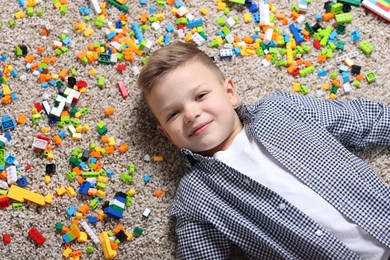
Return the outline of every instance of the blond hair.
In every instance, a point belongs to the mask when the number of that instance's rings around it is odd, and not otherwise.
[[[167,74],[178,67],[186,64],[190,62],[199,62],[201,63],[213,71],[219,79],[223,82],[225,78],[222,72],[209,56],[204,52],[192,44],[190,43],[177,42],[163,47],[153,52],[147,62],[142,69],[137,81],[137,85],[142,91],[144,96],[150,92]]]

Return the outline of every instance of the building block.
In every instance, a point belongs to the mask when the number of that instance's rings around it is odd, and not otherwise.
[[[34,227],[33,226],[30,230],[29,232],[28,230],[28,235],[33,239],[36,244],[41,245],[45,242],[46,238]]]
[[[99,236],[100,243],[101,243],[105,259],[113,259],[115,258],[117,254],[116,250],[114,250],[111,248],[110,241],[108,237],[107,232],[102,232]]]
[[[41,206],[45,206],[45,197],[39,194],[25,189],[17,186],[18,185],[11,185],[11,186],[7,194],[7,197],[14,200],[21,202],[23,202],[26,200],[37,204]]]

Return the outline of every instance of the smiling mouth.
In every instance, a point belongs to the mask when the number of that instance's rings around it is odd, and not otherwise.
[[[190,135],[190,137],[196,136],[202,133],[207,129],[211,122],[212,121],[208,122],[194,129]]]

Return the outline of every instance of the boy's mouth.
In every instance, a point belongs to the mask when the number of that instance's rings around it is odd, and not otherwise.
[[[204,132],[208,127],[212,121],[205,123],[203,123],[198,125],[193,128],[190,135],[189,135],[190,137],[199,135],[200,134]]]

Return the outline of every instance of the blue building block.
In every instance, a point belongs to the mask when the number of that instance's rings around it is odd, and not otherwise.
[[[299,33],[299,32],[296,26],[293,23],[289,25],[290,30],[293,35],[295,40],[298,44],[302,42],[303,40],[303,35]]]
[[[147,3],[147,1],[145,0],[140,0],[140,4],[142,5],[146,5]]]
[[[66,215],[69,217],[73,216],[76,212],[76,209],[72,206],[70,207],[66,210]]]
[[[255,23],[259,23],[260,21],[260,17],[258,13],[253,13],[252,16],[253,20]]]
[[[112,31],[106,35],[109,40],[110,40],[116,36],[116,32],[114,31]]]
[[[333,31],[332,31],[329,37],[330,40],[333,40],[337,38],[338,34],[335,30]]]
[[[97,223],[98,222],[98,218],[95,216],[89,216],[88,219],[88,223]]]
[[[258,5],[256,4],[250,4],[248,8],[248,11],[252,13],[254,13],[258,12]]]
[[[168,45],[170,41],[170,39],[169,35],[164,35],[163,37],[163,41],[164,45]]]
[[[1,123],[3,131],[6,131],[12,129],[16,127],[16,123],[14,119],[12,118],[5,119],[3,118]]]
[[[147,175],[145,176],[144,177],[144,182],[146,183],[150,181],[150,177],[151,176]]]
[[[327,75],[327,71],[324,69],[322,69],[318,71],[318,76],[321,77],[325,77]]]
[[[23,176],[19,178],[18,178],[16,182],[17,185],[21,187],[25,187],[28,183],[25,177]]]
[[[65,242],[66,243],[70,243],[72,241],[68,234],[64,234],[62,237]]]
[[[116,21],[115,24],[115,28],[118,29],[122,29],[122,22],[120,21]]]
[[[150,6],[149,8],[149,12],[152,16],[155,12],[155,6]]]
[[[167,24],[165,28],[167,32],[172,33],[174,30],[173,26],[171,24]]]
[[[360,31],[358,30],[356,30],[352,32],[350,36],[352,41],[356,41],[360,39],[361,38]]]
[[[41,88],[44,88],[45,89],[49,87],[49,86],[48,82],[45,82],[41,83]]]
[[[13,164],[16,159],[16,157],[12,155],[8,155],[5,160],[5,163],[9,165]]]
[[[183,2],[177,1],[175,1],[174,4],[175,8],[181,8],[179,7],[183,6]]]
[[[58,134],[58,136],[62,139],[64,139],[66,136],[66,132],[64,131],[60,131]]]
[[[110,169],[106,171],[106,175],[110,177],[112,177],[114,174],[114,172]]]
[[[113,218],[118,219],[122,218],[123,213],[110,207],[106,207],[104,210],[104,214]]]
[[[139,27],[138,25],[139,24],[135,22],[131,24],[131,27],[134,33],[135,37],[138,41],[140,43],[142,42],[144,38],[143,37],[142,32]]]
[[[3,54],[1,57],[1,61],[6,61],[8,57],[6,54]]]
[[[87,193],[88,195],[88,191],[91,186],[91,183],[89,182],[85,181],[82,183],[81,184],[78,190],[78,193],[86,195]]]
[[[290,42],[290,34],[284,34],[283,36],[285,44],[286,43]]]
[[[18,76],[18,71],[14,69],[11,71],[11,75],[14,77]]]
[[[8,132],[7,131],[4,135],[4,136],[8,141],[9,143],[12,139],[12,137],[10,133]]]
[[[348,72],[343,72],[341,73],[344,84],[345,83],[352,81],[350,79],[350,77]]]
[[[202,26],[203,24],[203,20],[201,19],[195,19],[191,21],[188,21],[187,26],[188,28],[192,28]]]

